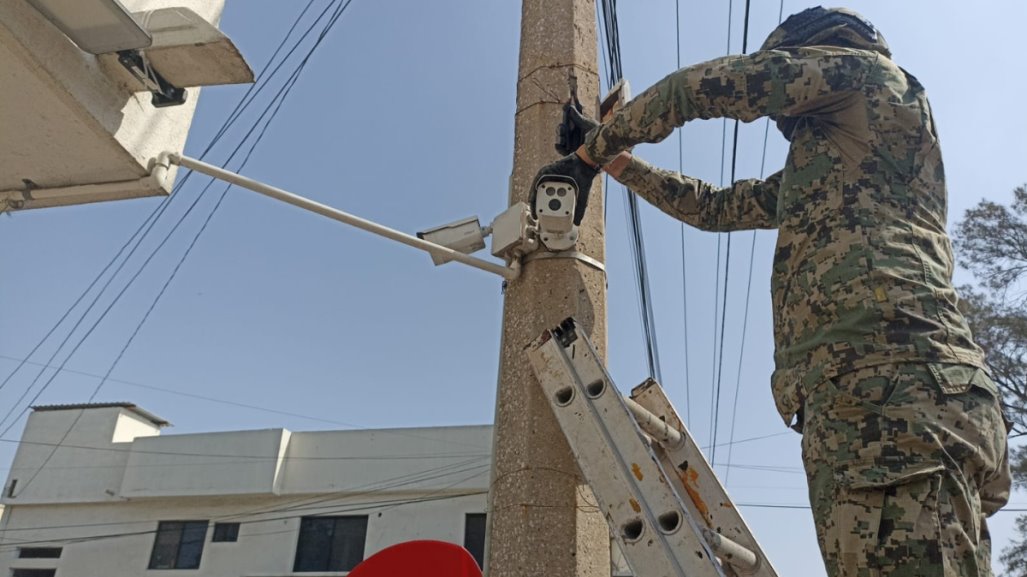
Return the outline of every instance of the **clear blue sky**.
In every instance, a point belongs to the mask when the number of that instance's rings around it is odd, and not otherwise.
[[[244,191],[232,190],[97,399],[133,401],[175,423],[169,433],[259,428],[403,427],[490,422],[493,414],[502,298],[498,277],[452,264],[435,269],[426,255]],[[391,4],[356,0],[312,60],[243,173],[410,233],[477,213],[485,223],[503,209],[512,162],[513,120],[519,28],[519,3],[460,0]],[[1021,107],[1027,84],[1018,58],[1027,6],[1018,0],[983,3],[943,3],[923,1],[850,3],[884,30],[898,63],[916,75],[929,90],[943,144],[950,192],[950,224],[981,198],[1009,201],[1012,188],[1027,181],[1027,123]],[[19,213],[1,218],[0,376],[6,376],[46,332],[161,200],[141,200]],[[683,322],[681,225],[645,205],[642,212],[665,385],[701,443],[710,442],[717,235],[684,230],[689,325]],[[768,392],[772,358],[769,275],[774,233],[760,232],[756,244],[744,357],[739,362],[751,232],[733,235],[718,442],[730,440],[736,382],[740,384],[734,440],[784,433]],[[65,368],[92,374],[105,373],[206,216],[221,187],[215,186]],[[608,213],[610,369],[623,390],[647,376],[620,186],[610,190]],[[728,489],[739,504],[806,505],[797,434],[786,434],[734,445]],[[675,68],[675,3],[665,0],[619,4],[624,72],[637,93]],[[823,575],[808,510],[743,507],[782,575]],[[304,3],[263,0],[229,1],[221,24],[257,69],[264,63]],[[685,65],[721,55],[728,49],[726,2],[681,2],[681,61]],[[712,120],[683,128],[685,172],[719,183],[721,176],[721,122]],[[245,90],[244,86],[204,89],[185,152],[198,154]],[[94,377],[66,371],[59,374],[37,403],[84,402],[99,381]],[[759,176],[765,126],[759,121],[740,129],[737,178]],[[753,3],[749,46],[755,49],[778,20],[778,1]],[[636,153],[669,169],[678,166],[677,138],[639,148]],[[154,230],[164,233],[199,192],[203,179],[194,178]],[[26,365],[0,394],[0,406],[11,407],[40,369]],[[786,151],[784,140],[771,128],[765,173],[779,169]],[[1014,514],[1001,514],[992,522],[998,550],[1009,537]],[[741,51],[743,3],[737,2],[731,32],[731,51]],[[170,391],[252,405],[297,416],[186,397]],[[60,340],[51,340],[31,360],[46,363]],[[7,465],[15,444],[0,443],[0,464]],[[785,1],[786,16],[814,3]],[[225,138],[232,146],[243,137],[238,127]],[[222,161],[229,148],[221,145],[210,158]],[[727,463],[727,447],[719,447],[717,463]],[[20,423],[2,439],[17,440]],[[138,255],[125,270],[138,269]]]

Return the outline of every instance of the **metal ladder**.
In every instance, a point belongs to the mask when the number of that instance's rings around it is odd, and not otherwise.
[[[638,577],[731,577],[736,576],[777,577],[775,572],[712,469],[658,384],[650,379],[632,390],[630,398],[621,397],[584,332],[573,319],[567,319],[554,329],[546,331],[526,348],[529,360],[584,475],[590,485],[632,571]]]

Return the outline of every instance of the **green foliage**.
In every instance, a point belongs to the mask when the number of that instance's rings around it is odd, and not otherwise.
[[[962,265],[974,274],[979,286],[961,286],[962,308],[977,343],[984,349],[995,380],[1002,392],[1004,409],[1012,424],[1012,436],[1027,434],[1027,185],[1014,189],[1014,201],[1010,207],[985,200],[966,212],[965,217],[956,228],[954,242]],[[1027,517],[1021,516],[1016,520],[1017,539],[1002,551],[1000,560],[1009,576],[1027,577]],[[1010,458],[1014,483],[1021,488],[1027,487],[1027,447],[1021,446],[1011,451]]]
[[[1027,185],[1015,188],[1011,207],[985,200],[966,212],[965,217],[956,227],[954,241],[960,264],[974,273],[979,287],[961,287],[963,311],[971,327],[976,341],[984,350],[996,381],[1002,389],[1007,416],[1013,421],[1015,435],[1027,434]]]
[[[1027,311],[1022,307],[1007,304],[990,293],[965,286],[960,288],[962,300],[961,308],[969,324],[977,344],[984,349],[994,379],[1003,393],[1003,403],[1007,418],[1012,422],[1012,436],[1027,435]]]
[[[955,234],[955,244],[961,258],[960,264],[972,271],[992,301],[1008,306],[1027,305],[1027,293],[1021,281],[1027,274],[1027,185],[1014,189],[1014,200],[1010,208],[984,199],[975,207],[968,210],[963,221],[958,224]]]
[[[1000,559],[1008,575],[1015,577],[1021,577],[1027,575],[1027,517],[1021,516],[1016,521],[1016,531],[1019,537],[1018,541],[1003,550]]]

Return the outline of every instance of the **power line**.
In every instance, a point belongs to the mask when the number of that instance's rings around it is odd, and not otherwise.
[[[690,370],[689,353],[689,335],[686,260],[685,225],[682,221],[680,225],[682,277],[683,322],[684,328],[684,348],[686,415],[688,422],[692,422],[691,414],[690,385],[689,374]],[[676,69],[681,69],[681,47],[680,0],[675,0],[676,64]],[[683,135],[682,130],[677,130],[678,146],[678,172],[683,174]]]
[[[316,41],[311,47],[306,55],[237,146],[226,163],[231,161],[271,109],[274,108],[258,135],[253,141],[239,168],[245,166],[256,147],[262,139],[269,125],[273,121],[306,64],[352,0],[345,0],[340,2]],[[214,180],[211,180],[176,223],[154,251],[149,255],[140,268],[123,288],[67,356],[62,363],[28,404],[32,405],[49,386],[59,373],[64,364],[70,359],[140,274],[196,206]],[[114,369],[177,273],[215,213],[222,203],[231,185],[225,187],[216,203],[183,255],[103,378],[88,399],[92,401],[99,392],[107,378]],[[44,461],[42,466],[28,480],[24,486],[28,486],[42,470],[56,451],[56,446]],[[65,439],[77,423],[82,414],[80,411],[60,440]],[[0,435],[4,436],[17,421],[15,419]],[[17,403],[8,414],[8,417],[15,410]],[[311,25],[311,30],[321,18]],[[308,35],[304,34],[300,41]]]
[[[422,454],[410,454],[367,456],[304,456],[252,455],[233,453],[208,453],[185,451],[171,451],[149,450],[130,448],[121,448],[113,446],[96,446],[53,443],[49,442],[6,439],[0,439],[0,443],[19,444],[34,446],[55,447],[113,453],[127,453],[143,455],[182,456],[206,458],[232,458],[250,461],[287,461],[291,460],[310,461],[393,460],[412,460],[429,458]],[[469,456],[487,457],[489,453],[453,453],[451,454],[437,454],[430,458],[453,458]],[[389,434],[392,430],[368,430],[377,433]],[[424,438],[429,441],[437,439]],[[441,444],[447,441],[438,440]]]
[[[109,382],[156,391],[179,396],[248,409],[324,423],[356,428],[364,428],[363,426],[345,422],[286,411],[230,400],[216,398],[182,391],[171,388],[156,386],[122,379],[108,378]],[[69,374],[74,374],[98,379],[102,379],[104,375],[72,369],[65,367],[62,371]],[[25,362],[30,365],[51,368],[58,367],[29,361],[15,357],[0,354],[0,358],[16,361]]]
[[[319,515],[326,515],[364,511],[378,507],[385,506],[389,509],[404,505],[440,501],[487,494],[487,491],[468,491],[463,493],[439,495],[441,490],[424,497],[408,499],[395,499],[363,502],[319,511]],[[156,534],[158,529],[149,530],[133,531],[75,537],[65,537],[46,540],[20,541],[14,542],[0,546],[0,550],[14,550],[19,547],[57,543],[75,544],[127,537]],[[304,514],[279,516],[263,519],[250,519],[239,521],[240,525],[247,525],[303,518]],[[487,470],[460,480],[455,485],[485,474]],[[214,523],[219,522],[222,518],[216,518],[208,521],[208,528]],[[4,532],[11,530],[5,528]],[[159,522],[154,520],[149,523]]]
[[[748,275],[742,328],[741,332],[738,363],[736,374],[735,392],[732,407],[731,423],[729,440],[733,442],[734,438],[742,370],[746,340],[751,293],[757,231],[753,230],[750,249],[750,257],[748,265]],[[770,122],[768,117],[765,121],[759,178],[763,179],[765,175],[766,159]],[[725,487],[730,477],[730,466],[733,446],[729,445],[727,460],[729,466],[725,475]],[[784,0],[780,0],[779,6],[778,25],[783,21],[783,14]]]
[[[720,324],[720,347],[717,361],[718,365],[716,376],[712,441],[711,464],[715,464],[716,449],[719,424],[719,408],[721,393],[721,386],[723,367],[724,344],[726,323],[727,300],[731,254],[732,233],[728,231],[727,236],[725,259],[723,297]],[[733,129],[730,184],[734,184],[736,176],[738,135],[740,123],[736,118]],[[751,0],[746,0],[743,22],[742,54],[747,53]]]
[[[718,328],[717,315],[721,307],[720,298],[720,273],[721,255],[723,243],[723,233],[717,232],[717,253],[714,279],[715,277],[713,320],[713,347],[711,375],[711,395],[709,433],[711,444],[714,450],[710,460],[711,465],[715,465],[716,430],[717,426],[716,403],[715,399],[718,394],[718,387],[716,381],[718,377],[717,350],[722,341],[718,342]],[[728,121],[725,117],[722,121],[720,173],[719,185],[722,189],[725,184],[726,150]],[[733,13],[733,0],[729,0],[728,6],[725,54],[731,54],[731,45]]]
[[[33,348],[25,358],[25,362],[34,354],[55,331],[87,294],[130,244],[138,237],[132,249],[98,293],[64,340],[47,362],[51,363],[67,341],[102,295],[151,231],[158,220],[178,197],[178,193],[188,181],[193,173],[189,171],[178,183],[169,197],[163,200],[159,206],[145,219],[143,223],[122,247],[115,256],[103,269],[80,296],[47,333]],[[260,81],[250,86],[246,93],[237,105],[219,131],[208,144],[200,155],[201,159],[205,157],[220,140],[242,112],[264,88],[280,67],[281,62],[266,80]],[[278,47],[258,74],[258,79],[263,79],[263,74],[278,55],[299,22],[312,4],[314,0],[309,0]],[[42,375],[42,370],[12,407],[12,411],[17,407]],[[1,389],[18,371],[25,363],[21,362],[8,376],[0,386]],[[299,39],[296,44],[286,57],[293,52],[299,44],[313,28],[313,24],[310,30]],[[0,422],[1,425],[11,415],[10,411]],[[327,6],[315,23],[327,12]],[[129,286],[135,279],[138,274],[128,281]],[[245,100],[252,94],[249,101]],[[159,251],[162,244],[155,251]]]
[[[451,488],[487,473],[489,465],[485,464],[461,468],[467,462],[438,467],[369,484],[346,488],[343,495],[340,490],[326,496],[294,498],[285,503],[278,503],[270,509],[253,509],[247,512],[235,513],[214,518],[211,522],[240,519],[240,524],[257,523],[298,518],[303,515],[289,515],[256,519],[248,518],[285,512],[309,505],[343,499],[354,499],[368,496],[416,483],[433,480],[471,471],[477,471],[471,475],[456,480],[420,498],[404,500],[396,499],[386,501],[354,503],[343,508],[327,509],[318,508],[319,515],[352,511],[365,510],[375,506],[388,505],[392,508],[405,504],[483,494],[487,491],[475,491],[457,495],[436,496]],[[38,543],[58,542],[77,542],[144,534],[151,534],[156,531],[149,530],[74,538],[65,538],[46,541],[38,541]],[[63,525],[0,530],[0,534],[16,531],[37,531],[45,529],[55,530],[91,526],[103,526],[109,523]],[[23,545],[30,543],[22,541],[14,544]],[[355,492],[354,489],[367,489]]]
[[[248,138],[272,105],[275,107],[257,135],[239,166],[240,171],[247,164],[256,148],[263,139],[268,128],[276,117],[310,58],[349,5],[353,0],[346,0],[339,5],[314,44],[300,63],[251,129],[244,137],[243,142]],[[138,323],[92,395],[90,401],[94,398],[116,367],[160,300],[205,231],[226,197],[231,186],[227,184],[211,210],[145,313]],[[289,33],[295,28],[295,23]]]
[[[662,381],[652,300],[638,198],[625,187],[625,197],[629,236],[629,241],[636,279],[636,290],[639,304],[646,359],[650,377]],[[607,75],[607,86],[609,90],[623,78],[618,26],[616,8],[616,0],[601,0],[601,28],[605,41],[605,54],[608,62]]]

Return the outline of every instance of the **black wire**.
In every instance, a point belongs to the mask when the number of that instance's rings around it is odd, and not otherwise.
[[[204,453],[184,451],[168,451],[136,449],[131,447],[120,448],[113,446],[100,447],[85,445],[73,445],[67,444],[61,445],[57,443],[8,439],[0,439],[0,443],[23,444],[34,446],[53,447],[60,446],[88,451],[175,456],[210,458],[235,458],[249,460],[282,460],[325,461],[410,459],[429,458],[419,454],[382,456],[326,457],[304,457],[290,456],[280,457],[272,455],[250,455],[234,453]],[[438,455],[438,458],[451,458],[467,456],[488,456],[488,453],[449,453]],[[399,432],[387,429],[381,430],[372,429],[375,433],[388,434],[400,434]],[[447,442],[427,437],[414,437],[430,441]]]
[[[87,451],[114,453],[131,453],[143,455],[159,455],[166,456],[226,459],[233,458],[242,462],[278,460],[277,456],[230,453],[206,453],[186,451],[172,451],[148,450],[129,447],[99,446],[68,444],[59,445],[53,442],[0,439],[0,443],[19,444],[44,447],[53,447],[60,446]],[[366,455],[356,456],[333,456],[329,457],[313,456],[287,456],[280,458],[285,461],[351,461],[397,460],[431,458],[489,457],[489,453],[441,453],[429,455],[418,454],[373,456]],[[751,437],[719,444],[718,446],[728,446],[793,435],[790,430]],[[453,443],[435,438],[404,433],[400,430],[382,429],[384,430],[374,430],[376,434],[401,436],[436,442]],[[479,449],[486,449],[478,445],[464,444]],[[701,449],[708,450],[710,446],[705,446]],[[78,468],[69,466],[60,468]]]
[[[188,181],[193,173],[189,171],[174,188],[171,195],[165,199],[150,214],[117,253],[55,324],[5,379],[0,386],[1,390],[56,330],[116,261],[128,246],[138,237],[132,249],[98,293],[55,352],[45,364],[49,365],[57,355],[111,283],[149,234],[158,220],[178,197],[178,193]],[[254,91],[255,84],[250,86],[219,131],[208,144],[199,156],[202,160],[221,139],[238,116],[252,101],[252,97],[247,103],[246,98],[251,94],[255,96],[268,84],[264,82]],[[314,1],[310,0],[306,5],[276,49],[257,76],[258,82],[284,46],[294,30]],[[38,381],[44,371],[40,371],[29,386],[13,405],[12,410],[17,407]],[[293,48],[294,50],[307,34],[304,35]],[[8,419],[6,415],[0,422],[0,425]],[[280,65],[271,73],[272,78]]]
[[[726,324],[727,299],[730,265],[732,237],[732,233],[728,231],[727,236],[724,275],[723,300],[720,323],[720,348],[718,358],[718,368],[716,376],[715,393],[713,434],[712,435],[711,464],[715,464],[716,451],[719,422],[719,408],[721,393],[721,383],[722,379],[725,330]],[[740,122],[736,119],[734,123],[732,145],[730,184],[734,184],[736,176],[738,135]],[[747,52],[750,11],[751,0],[746,0],[743,22],[743,45],[742,50],[743,54]]]
[[[437,495],[442,491],[436,491],[433,496],[408,499],[396,499],[362,502],[320,511],[319,515],[326,515],[362,511],[385,505],[389,508],[393,508],[403,505],[454,499],[485,494],[488,491],[470,491],[462,493],[443,495]],[[74,537],[65,537],[46,540],[24,541],[19,541],[4,545],[0,545],[0,550],[14,550],[20,547],[53,543],[75,544],[119,538],[145,535],[157,533],[157,529]],[[264,523],[301,518],[305,515],[300,514],[258,519],[253,519],[238,521],[242,525]],[[458,481],[463,482],[483,474],[479,473]],[[221,518],[208,520],[208,528],[214,523]],[[10,529],[5,529],[0,532],[10,531]],[[148,521],[152,524],[158,520]]]
[[[231,161],[274,105],[274,110],[265,123],[263,128],[251,145],[240,167],[245,166],[255,148],[261,141],[268,127],[275,117],[309,59],[342,14],[353,0],[346,0],[339,4],[322,32],[305,57],[297,67],[232,153],[226,163]],[[132,283],[142,272],[204,196],[203,192],[207,190],[214,181],[212,179],[157,247],[149,256],[140,268],[76,345],[58,368],[30,402],[30,407],[49,386],[66,364],[127,290]],[[179,270],[224,199],[230,186],[227,186],[180,260],[100,383],[96,387],[88,400],[93,400],[143,325]],[[23,490],[32,482],[54,455],[62,442],[66,439],[85,411],[79,413],[64,434],[56,447],[51,450],[43,464],[23,486]],[[0,437],[6,434],[17,421],[15,419],[7,429],[0,433]],[[8,414],[15,410],[16,404]]]
[[[150,255],[136,273],[118,294],[89,329],[39,391],[29,404],[31,406],[48,387],[79,348],[88,338],[127,290],[131,284],[145,269],[151,260],[171,237],[175,231],[205,195],[201,192],[157,248]],[[194,238],[166,281],[156,297],[109,368],[104,376],[94,389],[87,402],[93,401],[139,331],[175,276],[213,215],[213,210],[208,216],[201,229]],[[83,408],[68,427],[57,444],[49,453],[41,465],[23,485],[22,490],[26,489],[46,466],[64,441],[78,423],[85,411]],[[260,140],[259,138],[254,140],[243,163],[247,160]],[[0,433],[0,437],[4,436],[17,421],[15,419],[7,429]],[[222,193],[214,210],[219,206],[226,195]],[[273,118],[273,114],[265,124],[264,131]],[[243,141],[250,136],[248,132]],[[204,191],[211,186],[209,182]],[[11,412],[16,408],[12,407]]]
[[[689,375],[690,369],[688,339],[689,333],[686,264],[685,226],[683,221],[680,225],[682,272],[682,290],[684,337],[684,365],[686,404],[686,414],[687,422],[691,423],[690,379]],[[676,69],[681,69],[680,0],[675,0],[676,57]],[[678,155],[678,172],[683,173],[683,131],[678,129],[677,133],[679,154]]]
[[[329,424],[338,425],[354,428],[365,428],[362,426],[336,420],[290,412],[231,400],[222,399],[186,392],[180,390],[121,379],[108,378],[108,382],[162,392],[169,394],[221,404],[254,410]],[[63,372],[83,376],[101,379],[103,375],[64,367]],[[34,366],[55,369],[58,367],[35,362],[29,361],[25,364]],[[0,354],[0,358],[15,361],[24,361],[21,358]]]
[[[160,290],[119,353],[94,391],[90,399],[91,402],[118,364],[160,300],[205,231],[216,213],[222,205],[232,185],[228,184],[222,191],[218,199]],[[288,97],[310,58],[349,5],[353,0],[345,0],[336,10],[314,44],[283,86],[272,100],[270,106],[275,105],[273,110],[247,152],[237,170],[240,170],[246,166],[256,148],[263,139],[268,128],[279,113],[282,105]],[[255,125],[244,137],[243,141],[248,138],[263,117],[263,113]]]
[[[140,226],[136,229],[126,242],[121,246],[115,255],[94,278],[85,289],[47,332],[35,345],[31,350],[0,384],[1,391],[14,376],[28,361],[68,317],[72,311],[76,308],[99,281],[121,256],[131,243],[143,230],[164,204],[162,203],[150,213]]]
[[[360,498],[422,482],[429,481],[479,469],[484,469],[440,488],[434,492],[438,493],[483,474],[487,471],[488,463],[467,466],[484,459],[476,459],[434,467],[413,473],[385,479],[368,484],[342,488],[326,496],[304,497],[289,500],[283,503],[276,503],[274,507],[253,509],[246,512],[235,513],[214,519],[216,521],[276,514],[301,508],[318,503],[324,503],[335,500]],[[61,525],[43,527],[11,528],[0,529],[0,534],[16,531],[75,528],[107,525],[111,523],[91,523],[87,524]],[[253,523],[295,518],[299,515],[284,516],[243,521],[241,523]],[[371,505],[390,502],[365,502],[348,505],[348,509],[364,509]],[[336,510],[322,510],[322,514],[340,511]],[[120,533],[99,537],[124,536]],[[469,494],[485,494],[484,490]],[[150,533],[154,531],[144,531],[131,534]],[[420,498],[410,502],[420,502]]]
[[[662,382],[654,313],[646,257],[643,232],[637,196],[625,189],[631,252],[636,274],[636,284],[645,349],[646,359],[650,377]],[[618,24],[616,10],[616,0],[601,0],[602,28],[605,32],[606,55],[609,63],[607,83],[609,90],[623,78]]]
[[[716,384],[718,339],[717,338],[719,326],[717,320],[717,315],[720,309],[720,277],[721,261],[722,235],[718,233],[717,238],[717,248],[715,266],[715,288],[714,292],[715,304],[713,311],[713,353],[711,356],[712,365],[711,370],[711,397],[709,421],[709,436],[711,443],[715,444],[715,427],[714,398],[716,390]]]
[[[734,438],[742,370],[746,340],[753,274],[755,250],[757,232],[753,229],[750,250],[750,257],[748,265],[748,276],[740,344],[738,364],[736,371],[735,393],[732,408],[730,434],[729,441],[733,442]],[[770,123],[770,119],[766,118],[765,123],[759,178],[763,179],[765,175],[766,157]],[[728,468],[725,474],[725,487],[730,479],[730,464],[732,459],[733,445],[729,444],[727,460]],[[784,0],[780,0],[779,9],[778,26],[783,18]],[[743,42],[747,42],[748,32],[746,27],[745,38]]]

